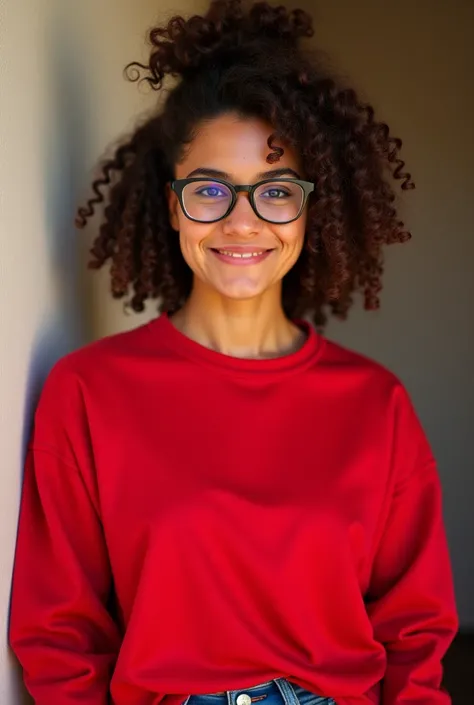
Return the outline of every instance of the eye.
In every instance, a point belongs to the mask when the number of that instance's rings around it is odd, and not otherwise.
[[[207,186],[196,191],[196,195],[205,196],[212,198],[223,197],[221,196],[228,197],[228,192],[222,189],[216,185]]]
[[[266,198],[275,199],[286,198],[292,195],[286,190],[282,188],[273,187],[268,189],[260,195]]]

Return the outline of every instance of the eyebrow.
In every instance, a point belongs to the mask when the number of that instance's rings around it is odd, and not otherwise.
[[[301,179],[301,176],[294,170],[288,167],[271,170],[257,174],[257,180],[262,180],[275,178],[290,175],[297,179]],[[201,167],[194,170],[187,175],[187,178],[200,175],[209,176],[209,177],[231,181],[231,175],[226,172],[206,167]]]

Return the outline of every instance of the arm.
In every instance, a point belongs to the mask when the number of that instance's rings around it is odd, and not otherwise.
[[[37,705],[68,704],[106,705],[109,701],[109,685],[120,642],[119,631],[106,607],[111,591],[111,573],[101,524],[96,505],[72,456],[65,459],[50,447],[58,441],[68,424],[68,414],[59,421],[60,414],[51,414],[52,409],[59,411],[68,394],[63,387],[60,397],[55,396],[57,390],[51,378],[43,395],[35,421],[35,432],[26,458],[13,579],[9,635],[12,648],[23,667],[25,684]]]
[[[442,493],[436,466],[420,424],[405,392],[403,393],[394,440],[394,479],[389,507],[374,562],[370,585],[366,601],[376,640],[384,644],[387,654],[387,669],[382,685],[382,705],[450,705],[450,696],[441,688],[442,672],[441,661],[456,633],[458,624],[451,567],[442,514]]]

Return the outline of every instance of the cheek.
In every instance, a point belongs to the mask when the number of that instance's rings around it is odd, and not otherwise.
[[[289,224],[286,228],[281,230],[278,234],[278,237],[282,245],[282,249],[290,255],[297,256],[299,255],[303,247],[305,235],[305,221],[297,221],[297,223]]]
[[[210,230],[208,226],[198,224],[193,222],[188,219],[184,220],[180,219],[180,227],[179,231],[180,247],[183,255],[188,264],[197,261],[203,251],[203,243],[209,235]]]

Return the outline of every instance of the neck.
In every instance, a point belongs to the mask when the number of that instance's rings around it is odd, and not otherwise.
[[[262,297],[246,300],[233,300],[219,296],[214,293],[195,286],[186,303],[177,313],[169,317],[173,324],[180,332],[204,346],[224,354],[240,358],[259,359],[267,359],[292,353],[301,347],[304,342],[305,334],[285,316],[281,303],[281,285],[277,290],[265,293]]]

